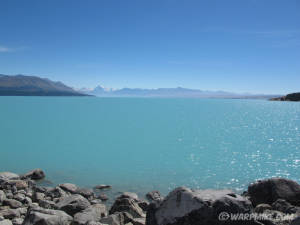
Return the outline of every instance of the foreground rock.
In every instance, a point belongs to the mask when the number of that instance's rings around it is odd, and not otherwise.
[[[0,225],[116,225],[219,225],[223,224],[232,225],[298,225],[300,221],[296,219],[291,223],[293,219],[300,216],[300,185],[292,180],[277,178],[267,179],[251,184],[243,197],[228,190],[192,190],[188,188],[178,188],[173,191],[164,199],[158,191],[149,192],[146,196],[150,202],[140,199],[136,193],[125,192],[115,199],[108,213],[103,202],[108,199],[104,194],[94,189],[97,195],[90,189],[78,187],[74,184],[66,183],[53,187],[45,187],[39,186],[31,179],[39,179],[45,175],[38,169],[29,172],[22,176],[8,172],[0,173]],[[238,220],[233,221],[229,220],[224,221],[219,218],[221,212],[240,214],[262,213],[269,217],[258,222],[253,219],[244,221]],[[284,217],[288,214],[292,217]]]
[[[116,212],[127,212],[133,216],[135,218],[142,218],[146,217],[146,216],[143,210],[138,204],[142,202],[138,199],[138,196],[134,193],[130,193],[126,192],[117,198],[114,203],[109,212],[111,214],[115,213]]]
[[[64,212],[59,210],[55,210],[45,209],[38,207],[39,208],[35,208],[31,209],[27,215],[24,220],[23,225],[70,225],[73,219],[72,217]]]
[[[245,198],[230,191],[224,190],[193,190],[184,187],[180,187],[169,193],[169,194],[160,205],[151,204],[152,208],[148,209],[146,223],[148,225],[185,225],[189,224],[194,225],[202,225],[221,224],[224,222],[219,220],[219,214],[223,212],[232,213],[250,213],[252,210],[252,205],[250,201]],[[243,223],[246,224],[256,224],[251,221]]]
[[[70,215],[72,215],[72,216],[77,213],[88,208],[90,206],[90,202],[85,198],[82,196],[78,194],[75,194],[70,196],[64,197],[56,204],[56,208],[60,210],[64,211]]]
[[[106,217],[107,215],[107,213],[105,205],[101,204],[95,204],[78,213],[75,214],[74,217],[73,225],[84,225],[88,223],[89,222],[99,222],[101,218]]]
[[[272,179],[260,180],[252,184],[248,187],[248,194],[252,203],[255,206],[259,204],[264,203],[272,205],[276,200],[281,199],[285,200],[290,203],[296,206],[300,206],[300,185],[296,182],[288,179],[280,178],[270,178]]]

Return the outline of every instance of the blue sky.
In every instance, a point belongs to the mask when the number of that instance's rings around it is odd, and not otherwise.
[[[73,87],[93,87],[100,85],[117,88],[128,87],[154,88],[161,87],[183,87],[210,90],[220,90],[240,92],[283,94],[300,90],[300,1],[296,0],[186,0],[46,0],[28,0],[24,1],[12,0],[0,0],[0,73],[35,75],[61,81]]]

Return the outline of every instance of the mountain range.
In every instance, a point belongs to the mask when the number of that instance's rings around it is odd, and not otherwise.
[[[161,88],[153,89],[131,88],[114,89],[112,88],[105,88],[99,85],[95,89],[82,88],[76,90],[60,82],[52,81],[46,78],[41,78],[37,76],[13,75],[15,76],[0,74],[0,96],[88,96],[111,97],[153,97],[188,98],[258,98],[262,98],[266,99],[280,97],[280,95],[263,95],[243,94],[221,91],[208,91],[195,89],[191,89],[179,87],[175,88]]]
[[[77,91],[86,94],[98,96],[103,97],[172,97],[177,98],[175,97],[198,98],[264,98],[266,99],[276,97],[280,95],[262,95],[264,94],[259,95],[244,93],[246,94],[239,94],[230,92],[220,91],[207,91],[195,89],[189,89],[180,87],[174,88],[162,88],[152,89],[130,88],[115,89],[109,88],[105,88],[100,85],[93,89],[82,88]]]
[[[82,93],[78,92],[71,88],[60,82],[55,82],[45,78],[41,78],[36,76],[32,76],[18,75],[13,76],[0,74],[0,96],[86,96],[87,94]]]

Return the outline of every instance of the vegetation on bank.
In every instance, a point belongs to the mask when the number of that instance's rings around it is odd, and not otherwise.
[[[292,93],[285,96],[274,98],[269,99],[272,101],[300,101],[300,92],[296,93]]]

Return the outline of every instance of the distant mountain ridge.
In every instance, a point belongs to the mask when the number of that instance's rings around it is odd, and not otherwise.
[[[6,75],[0,74],[0,96],[85,96],[88,94],[81,93],[76,91],[70,87],[67,86],[61,82],[55,82],[50,80],[46,78],[41,78],[36,76],[14,75]]]
[[[172,97],[185,98],[183,97],[190,98],[262,98],[266,99],[274,97],[278,97],[278,95],[262,95],[242,94],[238,94],[230,92],[220,91],[206,91],[195,89],[191,89],[179,87],[175,88],[163,88],[151,89],[131,88],[113,89],[109,89],[102,87],[100,85],[93,89],[88,89],[84,88],[77,91],[79,91],[86,94],[90,94],[101,97]]]

